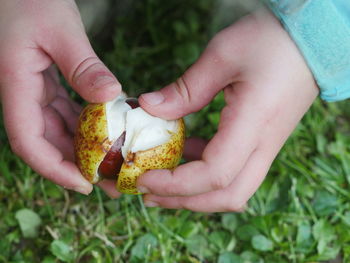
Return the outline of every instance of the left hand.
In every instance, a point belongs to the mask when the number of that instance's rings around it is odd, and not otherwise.
[[[199,110],[209,103],[220,90],[224,90],[226,105],[222,111],[218,131],[205,148],[200,160],[189,162],[180,166],[172,172],[168,170],[158,170],[147,172],[138,179],[138,188],[145,193],[144,200],[146,206],[158,206],[166,208],[181,209],[206,212],[241,211],[262,182],[277,154],[288,137],[317,96],[318,90],[312,75],[297,47],[272,14],[265,10],[259,10],[224,30],[215,36],[197,62],[175,82],[156,92],[142,95],[139,100],[142,107],[151,114],[168,119],[175,119]]]

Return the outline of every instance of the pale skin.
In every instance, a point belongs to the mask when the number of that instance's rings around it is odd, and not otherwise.
[[[259,10],[217,34],[195,64],[185,72],[179,80],[156,92],[142,95],[140,99],[141,106],[150,113],[168,119],[178,118],[199,110],[212,100],[216,93],[223,90],[225,95],[226,107],[222,110],[220,123],[217,132],[196,160],[180,166],[172,172],[165,170],[151,171],[138,178],[138,189],[145,193],[144,201],[147,206],[156,206],[175,209],[187,209],[195,211],[208,212],[242,211],[250,198],[261,184],[277,154],[295,127],[317,96],[319,91],[311,73],[294,43],[271,13],[265,10]]]
[[[0,92],[6,130],[12,150],[37,172],[46,178],[68,189],[74,190],[84,194],[89,194],[92,190],[92,185],[82,176],[74,163],[73,148],[73,135],[80,110],[80,106],[72,101],[63,87],[59,84],[57,72],[53,64],[57,65],[73,89],[89,102],[102,102],[111,100],[120,93],[121,87],[117,80],[98,58],[92,48],[87,37],[77,8],[73,0],[0,0],[0,55],[1,59],[0,70]],[[103,181],[99,184],[112,198],[119,195],[114,189],[114,182]]]
[[[311,73],[295,45],[276,19],[267,10],[259,10],[219,33],[211,40],[201,56],[178,80],[159,91],[141,96],[140,101],[142,107],[151,114],[168,119],[175,119],[199,110],[210,102],[219,91],[224,90],[227,105],[222,112],[218,131],[206,146],[201,140],[188,140],[185,155],[197,159],[180,166],[172,172],[167,170],[150,171],[139,178],[138,187],[144,193],[144,205],[207,212],[241,211],[262,182],[281,147],[319,93]],[[86,194],[91,193],[92,187],[82,176],[74,163],[72,139],[80,106],[73,102],[59,83],[56,70],[51,64],[56,64],[74,90],[89,102],[104,102],[112,99],[120,93],[120,83],[97,57],[90,45],[83,28],[74,0],[36,0],[16,1],[0,0],[0,56],[2,60],[0,67],[0,90],[5,124],[12,150],[38,173],[61,186]],[[110,197],[118,197],[113,181],[104,181],[99,184]],[[65,14],[63,20],[60,14]]]

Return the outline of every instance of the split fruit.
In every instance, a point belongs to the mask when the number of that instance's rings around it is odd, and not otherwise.
[[[136,98],[128,98],[123,94],[114,100],[106,103],[94,104],[88,104],[83,110],[80,116],[74,143],[76,160],[77,165],[85,178],[92,183],[96,183],[103,179],[117,180],[116,187],[119,192],[131,194],[138,194],[136,187],[136,181],[138,176],[151,169],[174,169],[178,164],[181,158],[184,146],[185,132],[185,127],[182,119],[174,120],[165,120],[151,115],[146,112],[140,107]]]

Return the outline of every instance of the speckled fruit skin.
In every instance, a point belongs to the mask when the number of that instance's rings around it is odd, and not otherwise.
[[[90,182],[94,184],[98,182],[101,178],[97,175],[97,169],[114,142],[108,139],[108,133],[105,104],[88,104],[83,110],[79,118],[77,129],[74,141],[75,151],[76,163],[85,178]],[[136,180],[138,176],[151,169],[174,169],[180,161],[184,147],[185,133],[185,127],[183,119],[178,119],[178,131],[172,134],[169,141],[164,144],[145,151],[141,151],[134,153],[129,153],[120,170],[116,187],[119,192],[130,194],[139,194],[136,188]]]
[[[183,119],[178,119],[178,132],[172,134],[170,140],[166,143],[150,149],[145,151],[140,151],[136,153],[129,153],[121,168],[117,184],[117,190],[120,192],[130,194],[140,194],[136,188],[136,180],[138,176],[149,170],[156,169],[174,169],[180,162],[184,146],[185,134],[185,127]]]
[[[103,160],[106,154],[114,143],[108,139],[108,134],[105,104],[88,104],[83,110],[80,116],[74,141],[76,162],[79,169],[87,180],[92,183],[97,183],[100,179],[97,173],[98,166]]]

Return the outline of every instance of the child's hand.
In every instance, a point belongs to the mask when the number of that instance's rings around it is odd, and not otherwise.
[[[174,119],[199,110],[209,103],[220,90],[224,90],[227,105],[222,112],[218,131],[204,150],[199,161],[193,161],[180,166],[172,172],[167,170],[150,171],[138,179],[138,188],[147,194],[144,199],[146,205],[207,212],[226,211],[240,211],[262,182],[271,164],[286,140],[318,94],[318,90],[312,75],[297,48],[276,19],[264,9],[244,18],[237,23],[219,33],[210,43],[200,58],[181,78],[160,91],[141,96],[140,101],[142,107],[152,114],[169,119]]]
[[[52,64],[57,64],[70,85],[85,99],[91,102],[101,102],[113,99],[120,91],[120,85],[116,79],[97,57],[91,47],[83,27],[78,10],[73,0],[28,0],[22,1],[0,0],[0,56],[1,60],[0,69],[0,91],[5,124],[11,146],[14,152],[19,156],[38,173],[58,184],[70,189],[86,194],[92,190],[91,184],[83,178],[78,169],[73,162],[73,147],[72,140],[78,114],[80,110],[78,105],[71,101],[63,88],[59,84],[57,74]],[[118,196],[112,183],[104,182],[100,185],[112,196]]]

